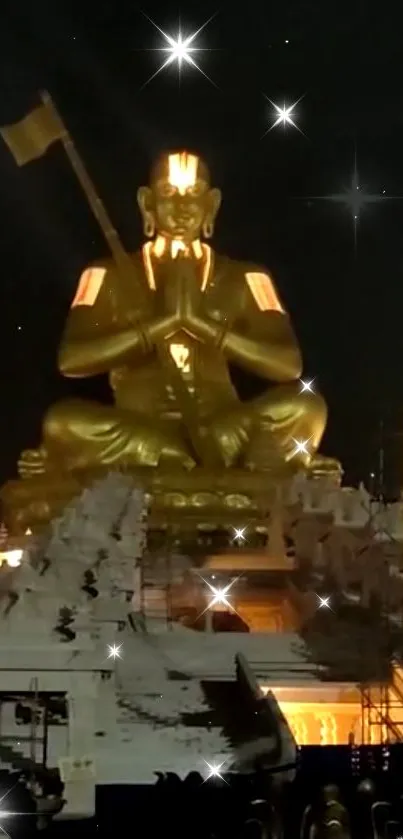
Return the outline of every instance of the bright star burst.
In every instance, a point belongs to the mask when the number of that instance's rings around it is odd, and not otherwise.
[[[301,389],[301,393],[305,392],[309,392],[313,393],[313,385],[314,379],[313,379],[309,381],[300,379]]]
[[[239,577],[233,579],[230,583],[223,587],[219,588],[214,586],[207,580],[202,577],[200,578],[208,588],[211,599],[201,614],[204,615],[208,610],[212,609],[217,605],[222,605],[230,609],[234,612],[236,612],[229,599],[230,592],[232,587]]]
[[[108,645],[108,658],[111,658],[115,660],[117,658],[122,658],[121,654],[122,644],[118,645],[112,644],[113,645]]]
[[[246,540],[245,533],[246,529],[245,527],[243,528],[234,528],[234,534],[233,541],[237,541],[242,542]]]
[[[319,603],[318,608],[331,608],[330,605],[330,596],[324,597],[319,596],[321,595],[317,595],[319,600]]]
[[[221,775],[220,771],[224,765],[225,761],[219,764],[211,764],[205,760],[205,762],[208,768],[209,772],[205,780],[209,780],[211,778],[217,778],[225,782],[225,778]]]
[[[163,31],[150,17],[143,12],[144,17],[155,27],[165,40],[167,45],[163,47],[157,48],[153,51],[163,52],[168,54],[167,58],[153,75],[144,83],[143,88],[148,84],[164,69],[175,62],[177,63],[179,76],[180,78],[182,66],[186,64],[190,65],[198,70],[212,85],[216,86],[210,77],[206,74],[194,59],[193,54],[197,52],[206,51],[208,48],[199,47],[195,46],[195,40],[202,31],[211,21],[217,14],[212,15],[207,21],[192,34],[184,37],[179,24],[177,37],[176,38]]]
[[[233,608],[227,597],[233,584],[232,582],[223,588],[216,588],[209,584],[208,585],[212,596],[208,608],[212,608],[216,605],[220,604],[232,609]]]
[[[402,200],[402,196],[385,196],[385,189],[381,193],[370,194],[360,185],[357,161],[357,155],[355,151],[354,158],[354,165],[352,174],[350,187],[339,193],[320,196],[309,196],[303,200],[314,201],[319,200],[342,204],[351,212],[353,225],[354,243],[354,252],[357,253],[357,235],[361,212],[369,205],[383,202],[389,200]]]
[[[285,130],[286,126],[291,126],[295,128],[303,135],[302,131],[295,122],[296,115],[294,110],[303,97],[302,96],[292,104],[288,106],[284,103],[282,107],[276,104],[264,94],[266,99],[271,104],[274,109],[274,122],[267,130],[263,136],[265,136],[276,127],[282,124]]]
[[[309,438],[306,440],[298,440],[294,438],[292,438],[295,444],[295,449],[293,453],[292,452],[292,457],[300,453],[309,455],[310,453],[308,449],[307,450],[307,446],[311,438]]]

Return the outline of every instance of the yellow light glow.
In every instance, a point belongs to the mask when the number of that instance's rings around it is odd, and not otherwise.
[[[15,568],[20,566],[23,554],[23,550],[19,549],[7,550],[9,551],[0,552],[0,566],[6,564],[10,567]]]
[[[288,723],[295,740],[298,746],[308,745],[308,731],[306,723],[302,715],[296,716],[289,715],[291,716],[288,719]]]
[[[148,242],[144,244],[142,251],[144,268],[148,284],[150,290],[155,291],[156,287],[154,272],[151,259],[151,252],[155,244],[151,242]]]
[[[262,311],[277,311],[281,313],[284,311],[278,298],[272,281],[269,275],[257,272],[248,272],[245,276],[247,282],[258,308]]]
[[[197,178],[198,165],[199,161],[197,156],[188,154],[187,152],[178,153],[168,156],[169,180],[170,185],[175,187],[180,194],[184,195],[189,188],[195,185]]]
[[[314,716],[320,722],[320,745],[326,746],[327,745],[337,745],[338,741],[337,736],[337,724],[334,715],[330,713],[319,714]]]
[[[171,255],[173,259],[176,259],[178,255],[180,252],[185,253],[186,253],[186,247],[185,243],[181,240],[174,239],[171,243]]]
[[[166,247],[166,239],[162,236],[157,236],[152,246],[151,244],[153,253],[156,257],[160,257],[164,254]]]
[[[178,369],[179,369],[184,373],[190,373],[190,366],[189,359],[190,353],[188,348],[184,344],[176,343],[172,343],[169,345],[170,353]]]

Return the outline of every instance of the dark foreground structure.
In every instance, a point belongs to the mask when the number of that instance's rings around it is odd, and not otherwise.
[[[195,772],[182,781],[174,774],[158,777],[154,786],[107,786],[98,788],[96,820],[84,823],[54,823],[47,835],[58,837],[84,836],[155,837],[171,836],[192,839],[235,839],[243,837],[266,837],[272,839],[396,839],[403,836],[403,745],[396,744],[389,747],[304,747],[300,750],[294,779],[284,785],[278,782],[279,775],[258,771],[249,776],[223,775],[223,780],[214,778],[204,782]]]

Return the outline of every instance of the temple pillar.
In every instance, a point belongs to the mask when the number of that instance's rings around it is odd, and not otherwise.
[[[98,689],[98,676],[91,672],[71,674],[70,687],[67,698],[68,704],[68,755],[60,761],[61,775],[65,785],[64,796],[67,801],[64,812],[78,817],[93,815],[95,811],[95,799],[96,771],[94,759],[95,744],[94,740],[96,719],[95,714]]]

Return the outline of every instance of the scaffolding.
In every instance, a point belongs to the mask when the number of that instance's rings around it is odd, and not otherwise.
[[[363,745],[384,745],[403,741],[403,692],[399,685],[400,676],[396,664],[392,663],[391,672],[391,679],[377,684],[361,685],[361,740]]]

